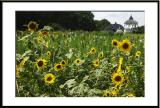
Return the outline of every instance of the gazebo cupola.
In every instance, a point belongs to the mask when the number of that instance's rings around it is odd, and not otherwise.
[[[132,15],[131,15],[128,20],[124,22],[125,32],[129,32],[132,33],[133,29],[134,28],[138,27],[138,22],[137,21],[133,19]]]

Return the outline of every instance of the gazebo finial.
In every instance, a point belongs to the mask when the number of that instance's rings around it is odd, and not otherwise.
[[[132,14],[131,13],[129,20],[133,20]]]

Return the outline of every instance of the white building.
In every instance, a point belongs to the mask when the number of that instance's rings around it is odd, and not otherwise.
[[[124,22],[124,28],[125,28],[124,32],[127,32],[132,33],[134,28],[138,27],[138,22],[137,21],[133,19],[132,15],[131,15],[128,20]]]

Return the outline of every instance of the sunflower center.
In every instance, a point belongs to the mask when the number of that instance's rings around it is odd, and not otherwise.
[[[92,53],[93,52],[96,50],[92,49]]]
[[[124,43],[123,46],[124,49],[128,49],[129,46],[128,43]]]
[[[80,60],[77,60],[77,63],[80,63]]]
[[[60,69],[61,67],[61,65],[57,65],[57,69]]]
[[[116,76],[115,79],[117,82],[121,81],[121,76]]]
[[[39,61],[38,64],[39,67],[42,67],[43,65],[43,61]]]
[[[52,54],[49,52],[47,52],[47,55],[50,56]]]
[[[117,42],[113,42],[113,45],[116,46],[118,45]]]
[[[65,65],[65,63],[66,62],[62,61],[62,64]]]
[[[47,81],[51,81],[52,79],[52,77],[48,77],[47,80]]]
[[[97,62],[96,60],[96,64],[99,64],[98,60]]]
[[[41,33],[44,35],[48,35],[48,33],[49,32],[45,31]]]
[[[29,25],[30,30],[31,29],[35,29],[36,28],[36,24],[32,23]]]

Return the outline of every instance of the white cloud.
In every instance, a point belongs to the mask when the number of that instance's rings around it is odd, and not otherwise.
[[[123,25],[124,27],[124,22],[129,19],[130,15],[132,15],[134,19],[134,20],[138,21],[138,25],[140,26],[145,25],[145,12],[92,12],[94,15],[94,19],[97,20],[106,19],[112,23],[112,24],[116,22],[119,24]]]

